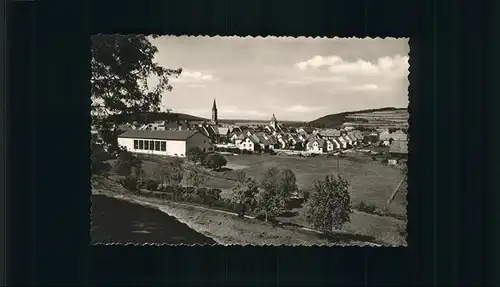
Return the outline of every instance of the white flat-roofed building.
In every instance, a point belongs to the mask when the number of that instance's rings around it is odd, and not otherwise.
[[[214,151],[214,147],[207,136],[197,130],[169,131],[139,130],[131,130],[118,135],[118,145],[123,147],[133,153],[149,154],[156,155],[185,157],[187,150],[193,147],[197,147],[206,152],[210,152]]]

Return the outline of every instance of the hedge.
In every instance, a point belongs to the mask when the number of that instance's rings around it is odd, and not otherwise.
[[[138,191],[138,194],[145,197],[162,199],[163,200],[170,200],[176,202],[182,202],[211,207],[230,212],[234,212],[237,213],[243,209],[242,205],[225,198],[221,198],[220,194],[222,190],[218,189],[201,188],[196,190],[192,187],[172,186],[164,186],[161,191],[152,191],[143,189]]]

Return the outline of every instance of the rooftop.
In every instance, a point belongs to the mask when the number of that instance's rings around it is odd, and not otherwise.
[[[177,140],[186,140],[195,134],[200,132],[196,130],[169,131],[141,130],[129,130],[119,135],[118,137],[123,138],[135,138],[154,139]]]
[[[391,145],[390,148],[389,152],[392,153],[404,154],[408,154],[408,141],[394,140]]]

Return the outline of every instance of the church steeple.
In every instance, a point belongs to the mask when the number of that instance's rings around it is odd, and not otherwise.
[[[211,123],[217,125],[218,123],[218,116],[216,102],[215,98],[214,98],[212,110],[212,116]]]
[[[271,119],[270,124],[274,129],[276,129],[277,123],[277,122],[274,112],[273,115]]]

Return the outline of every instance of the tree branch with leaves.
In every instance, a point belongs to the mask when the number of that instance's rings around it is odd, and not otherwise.
[[[171,77],[178,77],[183,69],[169,69],[162,67],[153,61],[158,49],[152,44],[147,36],[141,35],[116,35],[96,35],[92,37],[91,57],[91,106],[92,124],[97,130],[108,152],[113,153],[120,150],[116,141],[119,131],[117,126],[123,123],[125,117],[120,115],[150,112],[158,112],[162,96],[165,91],[171,91],[172,87],[169,81]],[[155,86],[150,84],[156,82]]]

